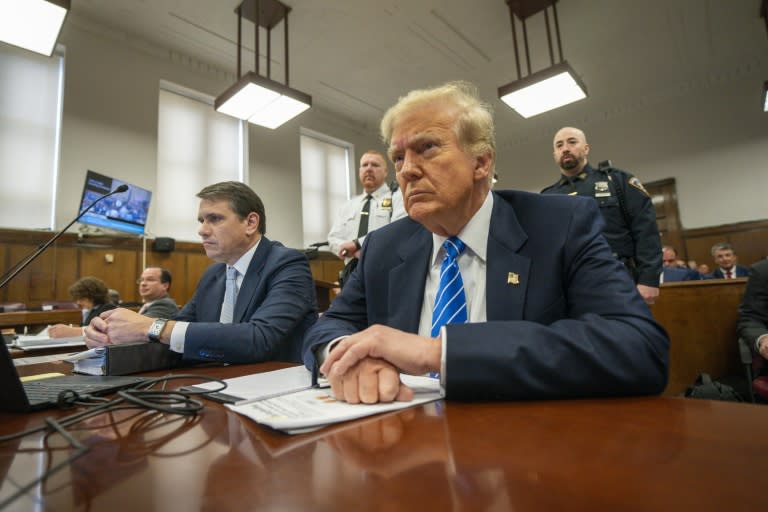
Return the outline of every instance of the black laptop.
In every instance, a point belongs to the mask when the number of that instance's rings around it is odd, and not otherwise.
[[[2,342],[0,349],[0,411],[7,412],[24,412],[56,406],[61,392],[70,390],[82,395],[98,395],[110,393],[122,388],[133,386],[146,380],[144,377],[130,376],[101,376],[79,375],[60,376],[45,379],[22,382],[18,374],[7,346]]]

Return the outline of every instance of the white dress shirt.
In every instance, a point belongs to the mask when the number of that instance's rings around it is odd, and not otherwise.
[[[367,194],[363,193],[350,199],[339,212],[328,235],[329,249],[334,254],[338,254],[341,244],[357,239],[361,245],[365,237],[357,237],[361,213]],[[370,206],[368,228],[368,233],[398,219],[406,216],[401,193],[399,189],[392,193],[386,183],[371,194],[372,198]],[[345,262],[351,259],[347,258]]]
[[[170,349],[175,352],[184,354],[185,337],[189,322],[181,321],[176,321],[170,335]],[[233,266],[237,270],[236,285],[238,290],[240,289],[246,273],[258,246],[261,241],[261,238],[256,244],[240,257]]]

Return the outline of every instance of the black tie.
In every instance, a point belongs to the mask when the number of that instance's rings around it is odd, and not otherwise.
[[[364,237],[368,233],[369,220],[370,204],[372,197],[369,193],[366,197],[361,213],[359,227],[357,237],[358,238]]]

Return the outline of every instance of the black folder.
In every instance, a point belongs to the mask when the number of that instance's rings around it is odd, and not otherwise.
[[[150,343],[141,342],[106,346],[104,365],[104,375],[125,375],[135,373],[168,369],[177,366],[181,359],[181,355],[170,350],[168,345],[154,342]]]

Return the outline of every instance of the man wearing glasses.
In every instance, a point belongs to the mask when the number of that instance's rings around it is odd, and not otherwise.
[[[144,303],[138,313],[148,317],[157,318],[169,318],[178,312],[178,307],[174,300],[168,294],[172,279],[171,273],[166,269],[159,267],[148,267],[142,273],[137,282],[139,286],[139,293]]]

